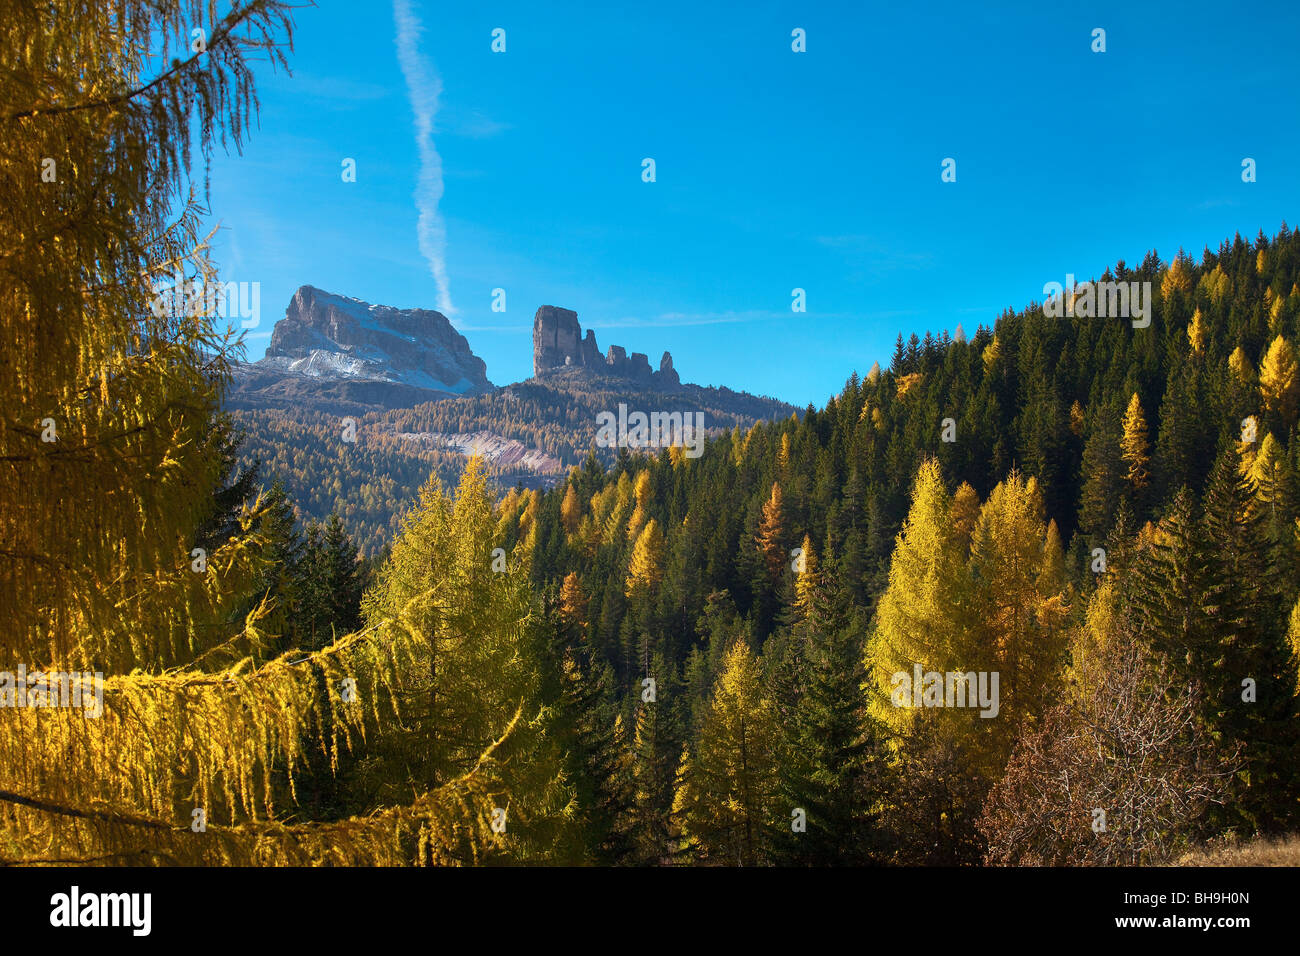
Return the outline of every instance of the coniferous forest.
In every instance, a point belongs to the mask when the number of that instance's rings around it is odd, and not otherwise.
[[[100,699],[98,714],[53,704],[54,684],[0,684],[0,864],[13,865],[600,865],[605,866],[1168,865],[1221,845],[1291,838],[1300,825],[1300,236],[1281,220],[1203,250],[1102,265],[1095,281],[1152,284],[1150,321],[1054,314],[1033,301],[962,331],[899,337],[890,363],[852,372],[834,397],[784,418],[715,428],[702,452],[590,449],[595,423],[541,407],[508,423],[511,438],[545,432],[546,448],[582,459],[550,487],[497,488],[487,464],[448,452],[375,454],[331,447],[328,418],[298,447],[275,415],[222,408],[241,343],[216,317],[153,308],[159,276],[217,277],[205,222],[204,172],[215,152],[235,153],[257,126],[256,80],[292,63],[290,10],[274,0],[238,4],[191,45],[204,3],[33,4],[0,0],[0,128],[0,672],[59,672]],[[432,405],[387,416],[390,423],[453,414]]]

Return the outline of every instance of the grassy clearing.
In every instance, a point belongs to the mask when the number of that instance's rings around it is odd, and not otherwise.
[[[1174,866],[1225,866],[1300,867],[1300,835],[1292,835],[1278,839],[1255,838],[1245,842],[1230,839],[1214,843],[1185,854],[1175,861]]]

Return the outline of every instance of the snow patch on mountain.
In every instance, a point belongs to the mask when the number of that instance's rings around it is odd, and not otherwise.
[[[473,394],[491,389],[484,364],[443,314],[432,310],[392,308],[304,286],[296,291],[283,319],[276,324],[265,358],[244,368],[243,377],[274,375],[326,382],[378,382],[404,385],[450,395]]]

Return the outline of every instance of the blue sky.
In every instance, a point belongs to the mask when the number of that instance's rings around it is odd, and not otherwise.
[[[1043,284],[1096,275],[1120,257],[1134,264],[1153,247],[1168,261],[1181,245],[1194,255],[1239,231],[1248,238],[1300,220],[1300,147],[1294,56],[1300,5],[1278,2],[1236,8],[1219,3],[1004,4],[980,11],[943,3],[903,5],[752,3],[719,12],[704,4],[319,2],[297,12],[293,75],[259,73],[260,122],[243,154],[213,160],[210,196],[223,279],[261,283],[261,323],[247,338],[249,359],[259,358],[294,289],[304,284],[396,307],[452,307],[450,314],[499,386],[530,376],[532,315],[542,303],[572,308],[600,341],[658,357],[668,349],[684,381],[719,384],[819,406],[856,370],[888,362],[896,334],[989,324],[1003,308],[1042,299]],[[1244,157],[1257,160],[1257,182],[1241,182]],[[505,288],[507,312],[491,312],[492,289]],[[795,287],[806,289],[807,313],[790,311]],[[957,161],[957,182],[941,183],[941,162]],[[356,159],[357,182],[342,182],[342,159]],[[807,53],[790,50],[794,28],[806,30]],[[1106,29],[1106,53],[1090,51],[1096,27]],[[641,181],[645,157],[655,159],[657,182]],[[505,53],[490,50],[496,28],[505,29]],[[418,119],[431,120],[422,150]]]

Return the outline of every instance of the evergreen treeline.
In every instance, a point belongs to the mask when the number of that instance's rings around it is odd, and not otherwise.
[[[342,440],[345,426],[340,417],[305,410],[292,414],[269,410],[235,410],[228,413],[240,439],[238,463],[247,470],[259,462],[261,473],[283,482],[285,493],[306,520],[326,521],[336,512],[353,534],[362,553],[373,558],[389,544],[399,525],[401,510],[417,497],[418,490],[431,473],[451,485],[464,468],[464,457],[457,452],[399,440],[394,435],[370,422],[357,420],[354,443]]]
[[[335,512],[323,524],[311,518],[300,532],[297,516],[281,482],[277,478],[263,500],[259,529],[266,541],[265,568],[255,589],[258,598],[272,601],[275,609],[265,625],[277,633],[284,647],[319,649],[332,644],[336,637],[355,631],[361,622],[361,598],[373,575],[372,562],[359,556],[359,550]]]

